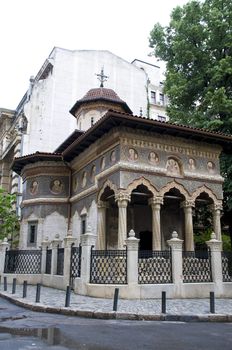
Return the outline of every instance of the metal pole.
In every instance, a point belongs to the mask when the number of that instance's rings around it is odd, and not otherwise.
[[[7,278],[8,277],[4,276],[4,291],[7,291]]]
[[[23,284],[23,298],[26,298],[27,294],[27,281],[24,281]]]
[[[16,290],[16,278],[13,278],[12,290],[12,294],[15,294]]]
[[[41,284],[38,283],[37,285],[36,292],[36,302],[40,302],[40,298]]]
[[[71,288],[70,286],[67,286],[66,291],[65,306],[65,307],[69,307],[70,306],[70,302]]]
[[[166,292],[164,291],[162,291],[162,304],[161,311],[164,315],[166,312]]]
[[[210,292],[210,313],[215,313],[215,297],[214,292]]]
[[[114,296],[113,307],[113,311],[117,311],[118,304],[119,292],[119,288],[115,288]]]

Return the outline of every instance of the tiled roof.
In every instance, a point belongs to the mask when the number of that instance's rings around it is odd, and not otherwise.
[[[76,111],[80,106],[82,104],[88,102],[93,102],[101,100],[103,101],[116,103],[121,105],[127,113],[132,114],[132,112],[128,106],[125,101],[124,101],[118,96],[114,90],[106,88],[98,87],[100,88],[94,88],[89,90],[84,97],[77,101],[73,107],[71,108],[70,113],[75,116]]]

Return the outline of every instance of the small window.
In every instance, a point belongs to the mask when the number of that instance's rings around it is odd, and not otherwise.
[[[94,117],[91,117],[91,126],[93,126],[94,122]]]
[[[31,222],[29,223],[28,224],[28,246],[35,246],[37,241],[37,230],[38,222]]]
[[[86,232],[86,215],[82,215],[81,218],[81,234],[85,234]]]
[[[164,94],[160,93],[159,96],[159,100],[161,105],[164,105]]]
[[[156,92],[155,91],[151,91],[151,102],[152,104],[156,104]]]

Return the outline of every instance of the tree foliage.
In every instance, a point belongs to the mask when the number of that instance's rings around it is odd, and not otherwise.
[[[191,1],[182,7],[176,7],[172,12],[169,26],[163,27],[157,22],[150,34],[150,46],[154,48],[154,52],[156,56],[167,63],[166,70],[166,78],[164,86],[164,92],[168,95],[170,103],[167,111],[170,116],[172,121],[207,128],[224,132],[232,133],[232,4],[231,0],[207,0],[203,1]]]
[[[167,111],[171,121],[187,125],[205,128],[226,133],[232,133],[232,0],[211,0],[197,1],[193,0],[182,7],[176,7],[172,12],[169,25],[163,28],[158,22],[150,33],[150,46],[154,49],[154,53],[157,57],[166,62],[166,79],[164,83],[164,91],[169,99],[169,105]],[[225,179],[224,188],[227,208],[232,210],[232,155],[223,155],[221,159],[221,169]]]
[[[19,227],[19,222],[14,208],[14,204],[17,196],[6,193],[3,189],[0,188],[0,239],[2,239],[10,234],[13,238],[18,233]]]

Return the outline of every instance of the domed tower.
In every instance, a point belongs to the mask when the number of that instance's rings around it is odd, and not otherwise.
[[[100,74],[97,75],[100,77],[101,84],[99,88],[94,88],[89,90],[83,98],[77,101],[71,109],[70,112],[77,120],[77,129],[85,131],[88,129],[106,113],[110,109],[115,111],[127,113],[132,114],[132,112],[125,101],[122,100],[112,89],[104,88],[103,83],[106,77],[102,69]]]

